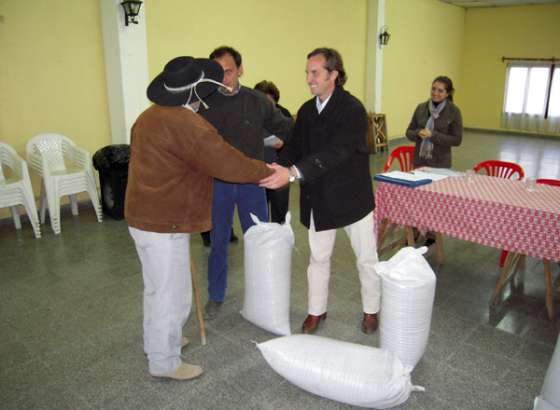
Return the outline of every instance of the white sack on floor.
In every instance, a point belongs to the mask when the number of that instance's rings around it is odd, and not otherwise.
[[[425,351],[429,337],[436,282],[436,276],[423,255],[427,251],[426,247],[416,249],[412,247],[407,247],[402,249],[387,261],[378,263],[375,268],[382,279],[382,298],[380,320],[380,347],[395,353],[405,365],[409,365],[414,368],[423,355]]]
[[[255,215],[250,214],[255,224],[248,229],[244,236],[245,290],[244,304],[241,313],[244,318],[254,324],[270,332],[280,335],[287,335],[291,334],[290,323],[290,287],[292,251],[294,243],[294,234],[290,225],[291,215],[287,212],[285,224],[260,222]]]
[[[257,345],[269,365],[279,374],[295,385],[311,393],[340,402],[363,407],[381,409],[391,408],[405,402],[409,398],[411,391],[425,390],[421,387],[412,385],[410,378],[411,367],[405,367],[397,357],[386,350],[310,335],[292,335],[271,340]]]
[[[537,396],[539,397],[535,398],[533,410],[560,410],[558,407],[553,406],[540,396]]]
[[[546,374],[540,396],[535,399],[534,410],[560,410],[560,336],[558,336],[557,343]]]

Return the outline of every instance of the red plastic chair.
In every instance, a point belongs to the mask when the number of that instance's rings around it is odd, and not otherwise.
[[[481,162],[473,167],[474,171],[478,173],[480,170],[484,170],[490,176],[494,176],[507,179],[513,179],[522,180],[525,174],[523,168],[519,165],[515,163],[503,161],[495,160],[489,160]]]
[[[415,146],[402,146],[393,150],[389,155],[383,168],[383,172],[389,171],[392,165],[395,160],[399,161],[400,171],[407,172],[413,169],[412,159]],[[406,245],[406,235],[402,238],[394,241],[390,244],[386,246],[383,246],[384,239],[392,234],[398,225],[391,222],[383,234],[378,239],[378,253],[381,254],[388,250],[401,245],[403,241]]]
[[[383,172],[387,172],[391,167],[395,159],[398,160],[400,167],[400,171],[407,172],[413,169],[412,160],[414,150],[415,146],[402,146],[393,150],[390,154],[383,168]]]
[[[496,160],[489,160],[481,162],[473,167],[474,171],[478,173],[480,170],[484,170],[488,175],[508,179],[513,179],[522,180],[525,174],[523,168],[519,165],[515,163]],[[508,252],[502,249],[499,259],[499,266],[503,268]]]
[[[536,182],[538,184],[542,184],[554,186],[560,186],[560,180],[554,179],[548,179],[540,178],[542,179],[537,179]]]

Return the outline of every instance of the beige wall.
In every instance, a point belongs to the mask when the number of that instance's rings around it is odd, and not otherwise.
[[[191,55],[207,57],[215,47],[226,44],[235,47],[242,55],[245,72],[242,83],[250,88],[263,79],[271,80],[279,87],[281,94],[281,103],[294,113],[310,96],[305,80],[305,68],[306,56],[312,49],[322,46],[335,47],[342,54],[349,78],[347,88],[359,98],[364,99],[366,20],[366,0],[285,0],[281,1],[267,0],[245,0],[237,2],[215,1],[197,2],[196,7],[192,7],[193,3],[182,0],[167,0],[146,2],[149,69],[151,77],[155,76],[169,59],[178,55]]]
[[[461,108],[463,112],[465,126],[477,128],[492,129],[500,129],[500,116],[503,106],[506,66],[501,60],[502,56],[511,57],[530,57],[539,58],[556,56],[560,58],[560,4],[554,5],[538,5],[523,7],[510,7],[475,9],[469,9],[466,14],[465,41],[463,56],[464,62],[462,72]]]
[[[0,13],[5,19],[0,25],[0,140],[10,144],[22,155],[28,139],[41,132],[55,132],[64,134],[71,138],[79,145],[90,151],[111,143],[110,135],[98,0],[69,1],[65,0],[28,0],[22,1],[0,0]]]
[[[388,133],[391,138],[403,137],[415,108],[419,103],[428,100],[432,80],[439,75],[447,75],[452,79],[457,90],[456,103],[461,106],[464,91],[461,76],[462,55],[465,25],[465,9],[449,5],[436,0],[387,0],[385,20],[391,34],[390,42],[384,51],[382,98],[382,110],[387,115]]]
[[[0,13],[3,17],[0,27],[0,140],[12,145],[23,155],[26,140],[40,132],[57,132],[65,134],[92,153],[111,142],[101,33],[99,0],[28,0],[24,1],[0,0]],[[178,55],[206,56],[218,45],[227,44],[237,47],[244,57],[245,75],[241,81],[251,87],[263,78],[274,81],[281,89],[281,103],[294,112],[309,96],[304,74],[306,54],[318,45],[338,48],[345,60],[349,77],[347,88],[362,100],[364,95],[366,16],[366,0],[287,0],[283,2],[256,0],[248,0],[234,4],[224,1],[200,2],[196,4],[182,0],[145,1],[150,77],[155,76],[169,59]]]

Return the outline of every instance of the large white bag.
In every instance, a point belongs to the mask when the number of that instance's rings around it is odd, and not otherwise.
[[[560,410],[560,335],[557,339],[556,346],[547,371],[544,381],[540,396],[535,399],[534,406],[534,410]]]
[[[425,390],[421,387],[412,385],[410,378],[411,367],[405,367],[397,357],[386,350],[310,335],[293,335],[274,339],[257,345],[269,365],[278,373],[292,383],[311,393],[340,402],[362,407],[382,409],[390,408],[405,402],[409,398],[411,391]]]
[[[375,268],[382,279],[382,297],[380,321],[380,347],[389,350],[397,355],[404,364],[414,368],[424,353],[427,345],[430,329],[436,282],[436,276],[423,255],[427,251],[426,247],[416,249],[412,247],[407,247],[402,249],[387,261],[378,263]]]
[[[290,288],[292,252],[294,243],[294,235],[290,224],[291,216],[288,211],[284,225],[260,222],[255,215],[251,214],[251,217],[255,223],[244,235],[245,269],[245,295],[243,308],[241,313],[244,318],[254,324],[270,332],[280,335],[291,335],[290,322]]]

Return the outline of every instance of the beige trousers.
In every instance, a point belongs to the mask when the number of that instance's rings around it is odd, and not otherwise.
[[[361,294],[364,313],[378,313],[380,306],[381,289],[380,280],[373,266],[378,262],[376,244],[376,237],[374,229],[373,211],[360,220],[343,228],[350,240],[352,248],[356,257],[356,264],[361,284]],[[313,214],[311,214],[311,221],[308,235],[311,253],[310,262],[307,273],[308,277],[308,313],[314,315],[319,315],[327,311],[327,307],[331,262],[331,256],[333,251],[336,235],[336,229],[317,232],[314,225]]]
[[[190,313],[192,301],[192,293],[189,244],[190,235],[186,233],[158,233],[145,231],[129,227],[130,233],[134,240],[141,264],[144,283],[144,350],[148,358],[150,374],[157,376],[172,373],[181,365],[181,347],[182,329]]]

